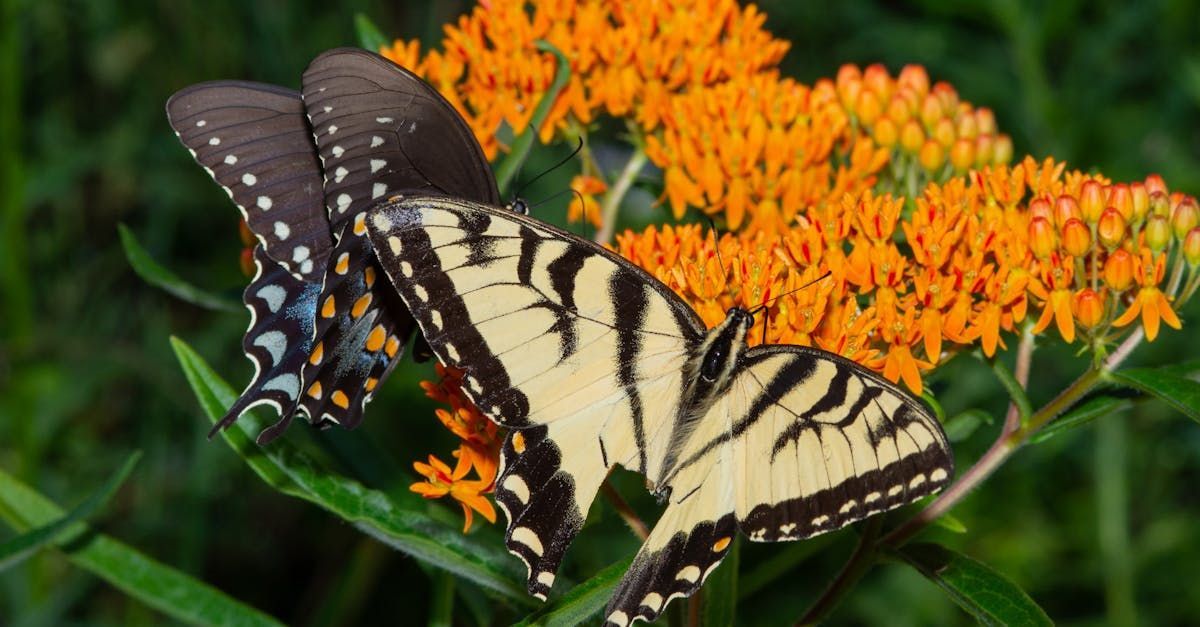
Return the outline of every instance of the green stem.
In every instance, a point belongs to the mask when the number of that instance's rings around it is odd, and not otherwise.
[[[564,54],[548,42],[539,40],[534,44],[537,49],[553,54],[558,62],[553,82],[538,104],[525,131],[512,144],[509,155],[496,166],[495,173],[498,188],[503,196],[508,194],[513,180],[523,164],[555,100],[570,78],[569,63]]]
[[[605,195],[601,205],[602,225],[595,238],[595,242],[603,244],[609,242],[614,233],[619,206],[625,195],[631,187],[638,174],[646,164],[648,158],[643,148],[638,145],[613,185]]]
[[[1096,445],[1094,453],[1098,536],[1100,553],[1104,565],[1105,595],[1108,624],[1123,627],[1137,625],[1133,587],[1133,576],[1129,540],[1128,511],[1129,502],[1127,480],[1126,442],[1127,434],[1126,422],[1119,416],[1111,414],[1098,421],[1096,428]]]
[[[429,627],[450,627],[453,623],[453,615],[455,588],[456,581],[454,575],[446,571],[440,571],[435,574],[434,592],[431,604]]]
[[[19,0],[0,0],[0,60],[0,317],[5,321],[0,327],[0,338],[8,343],[10,348],[26,347],[30,341],[33,319],[33,306],[26,252],[26,211],[23,194],[25,188],[22,169],[22,132],[21,119],[22,85],[21,72],[23,55],[19,54],[22,48],[21,7],[24,3]]]
[[[827,616],[870,568],[874,562],[880,546],[877,540],[882,526],[883,516],[876,516],[866,520],[863,524],[859,541],[852,555],[835,578],[799,621],[797,625],[809,625],[816,624]]]

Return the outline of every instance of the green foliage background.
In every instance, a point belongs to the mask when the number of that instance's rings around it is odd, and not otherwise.
[[[100,486],[136,448],[145,452],[135,471],[96,521],[99,529],[288,623],[317,626],[368,622],[422,621],[445,606],[447,578],[368,538],[346,522],[266,487],[226,445],[206,440],[208,425],[175,361],[167,336],[179,335],[239,386],[251,369],[238,350],[246,315],[200,310],[145,284],[131,271],[119,244],[117,224],[126,222],[154,257],[195,284],[235,300],[245,280],[238,268],[237,212],[172,136],[162,109],[168,95],[187,84],[217,78],[241,78],[295,86],[308,60],[326,48],[355,44],[352,13],[365,12],[388,34],[437,42],[441,26],[467,8],[458,2],[153,2],[0,0],[0,467],[68,508]],[[948,80],[969,102],[992,107],[1020,153],[1055,157],[1123,181],[1161,172],[1171,188],[1200,194],[1200,10],[1191,2],[996,2],[969,7],[929,0],[898,7],[890,3],[763,3],[770,31],[794,43],[783,70],[807,82],[834,74],[841,63],[925,64],[934,79]],[[1194,584],[1200,557],[1200,429],[1160,403],[1150,402],[1027,448],[954,511],[968,533],[933,532],[932,537],[1007,574],[1063,624],[1179,624],[1200,615]],[[415,383],[428,369],[406,364],[392,376],[360,431],[315,434],[300,424],[286,437],[373,488],[402,496],[412,478],[409,461],[452,448]],[[0,625],[161,625],[165,617],[49,551],[0,572]],[[742,545],[740,623],[789,624],[833,575],[854,542],[851,531],[797,545]],[[969,621],[939,590],[908,568],[887,563],[873,571],[832,617],[833,623],[950,624]],[[977,407],[1001,416],[1007,397],[983,364],[962,358],[932,383],[949,413]],[[637,546],[604,511],[572,550],[568,567],[578,582]],[[1040,350],[1030,396],[1042,403],[1084,367],[1068,347],[1049,341]],[[1198,309],[1193,302],[1181,332],[1167,331],[1159,342],[1139,349],[1133,364],[1167,364],[1194,358]],[[454,622],[469,625],[495,606],[502,622],[526,613],[460,585]],[[963,468],[985,449],[999,425],[993,423],[955,445]],[[525,172],[538,172],[570,148],[537,147]],[[563,189],[569,172],[560,172],[522,195],[536,199]],[[565,200],[538,207],[537,215],[559,222]],[[633,503],[651,519],[656,508],[648,498]],[[623,477],[625,494],[639,494],[637,478]],[[0,543],[17,535],[3,526]]]

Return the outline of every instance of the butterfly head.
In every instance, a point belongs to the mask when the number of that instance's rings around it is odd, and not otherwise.
[[[727,310],[727,319],[729,324],[740,327],[747,331],[754,325],[754,318],[756,313],[736,306]]]

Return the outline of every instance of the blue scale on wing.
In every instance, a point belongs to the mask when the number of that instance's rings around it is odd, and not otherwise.
[[[332,253],[321,292],[317,298],[312,353],[302,369],[303,392],[292,410],[304,413],[318,426],[338,424],[351,429],[361,421],[362,408],[395,364],[404,343],[416,327],[407,310],[390,299],[397,298],[380,273],[368,260],[372,259],[368,239],[352,232],[353,226],[347,224]]]
[[[302,370],[310,355],[313,317],[320,288],[319,284],[300,281],[267,256],[262,246],[258,244],[254,251],[256,275],[243,293],[243,300],[251,314],[251,321],[243,339],[243,350],[255,367],[255,374],[242,394],[213,429],[213,434],[232,423],[245,411],[262,404],[270,405],[281,413],[285,407],[291,407],[299,396]]]

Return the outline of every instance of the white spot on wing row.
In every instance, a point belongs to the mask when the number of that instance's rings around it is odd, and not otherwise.
[[[372,136],[370,147],[375,148],[381,146],[385,141],[379,136]]]
[[[257,179],[255,175],[251,173],[244,173],[241,179],[242,183],[247,186],[252,186],[257,183]]]
[[[515,527],[510,533],[510,539],[527,547],[535,555],[539,557],[543,554],[543,546],[536,533],[527,527]]]

